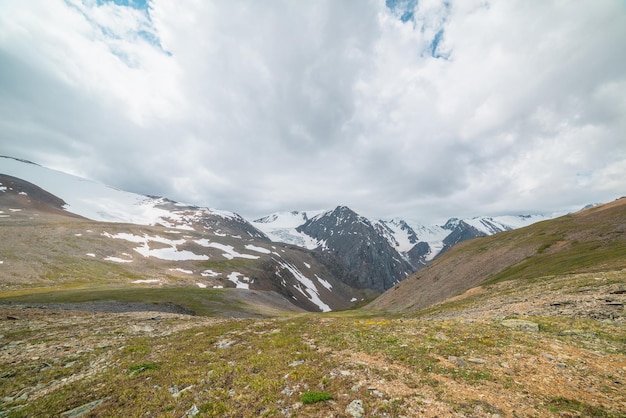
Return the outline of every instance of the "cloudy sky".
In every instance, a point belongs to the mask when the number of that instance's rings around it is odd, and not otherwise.
[[[437,223],[451,217],[572,210],[593,202],[607,202],[626,194],[626,0],[446,0],[279,0],[257,1],[149,0],[0,0],[0,152],[128,190],[231,211],[253,218],[277,211],[331,208],[342,203],[371,218],[401,217]]]

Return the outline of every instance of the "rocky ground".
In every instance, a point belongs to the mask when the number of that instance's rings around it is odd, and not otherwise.
[[[430,308],[422,313],[423,316],[435,318],[500,318],[523,315],[538,316],[550,316],[599,320],[626,326],[626,270],[612,272],[579,274],[540,278],[529,280],[506,281],[490,286],[472,288],[463,294],[452,298],[442,304]]]
[[[618,275],[599,280],[594,277],[576,277],[577,289],[596,283],[594,290],[576,292],[555,280],[549,281],[556,295],[544,300],[545,288],[521,297],[517,285],[500,283],[503,300],[488,297],[493,289],[478,289],[418,317],[393,317],[352,312],[339,314],[295,314],[273,319],[238,319],[212,318],[163,312],[88,312],[13,305],[0,307],[0,416],[185,416],[402,417],[423,416],[427,417],[626,416],[626,333],[622,314],[613,309],[624,296]],[[584,315],[564,310],[583,306]]]

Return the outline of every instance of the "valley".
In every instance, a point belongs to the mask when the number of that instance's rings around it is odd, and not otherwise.
[[[0,177],[0,417],[218,416],[227,417],[527,417],[622,417],[626,409],[626,198],[570,214],[471,237],[471,229],[495,227],[495,220],[451,220],[434,245],[406,223],[370,221],[344,206],[314,213],[268,216],[260,228],[233,213],[118,191],[24,162],[12,162],[11,172]],[[428,248],[440,248],[431,259]]]

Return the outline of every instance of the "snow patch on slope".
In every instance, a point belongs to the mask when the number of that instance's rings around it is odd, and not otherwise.
[[[233,272],[227,276],[228,280],[229,280],[235,284],[236,288],[245,289],[249,289],[249,285],[252,281],[247,277],[243,276],[243,274],[238,272]]]
[[[207,239],[201,239],[194,241],[200,245],[209,248],[215,248],[223,251],[223,257],[231,260],[235,258],[256,259],[260,258],[259,256],[248,254],[243,254],[236,251],[233,246],[210,241]]]
[[[298,280],[299,284],[293,287],[297,290],[304,296],[313,303],[323,312],[328,312],[332,309],[320,299],[319,291],[314,282],[303,274],[292,264],[274,259],[282,268],[287,270]],[[329,289],[330,283],[326,282],[322,285]]]
[[[127,233],[110,234],[104,231],[101,235],[114,239],[120,239],[135,243],[143,244],[133,250],[145,257],[152,257],[164,260],[174,261],[197,260],[207,260],[210,258],[206,255],[201,255],[185,250],[178,250],[176,245],[182,245],[187,241],[183,239],[177,240],[171,240],[158,236],[153,237],[146,234],[140,236]],[[150,242],[157,242],[170,246],[166,248],[150,249]]]

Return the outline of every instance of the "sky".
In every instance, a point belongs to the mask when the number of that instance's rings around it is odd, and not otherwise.
[[[329,209],[343,204],[372,219],[399,217],[433,224],[453,217],[564,212],[626,196],[626,0],[523,0],[277,0],[259,1],[139,0],[0,0],[0,154],[21,158],[133,192],[165,196],[178,201],[233,211],[252,219],[278,211]]]

